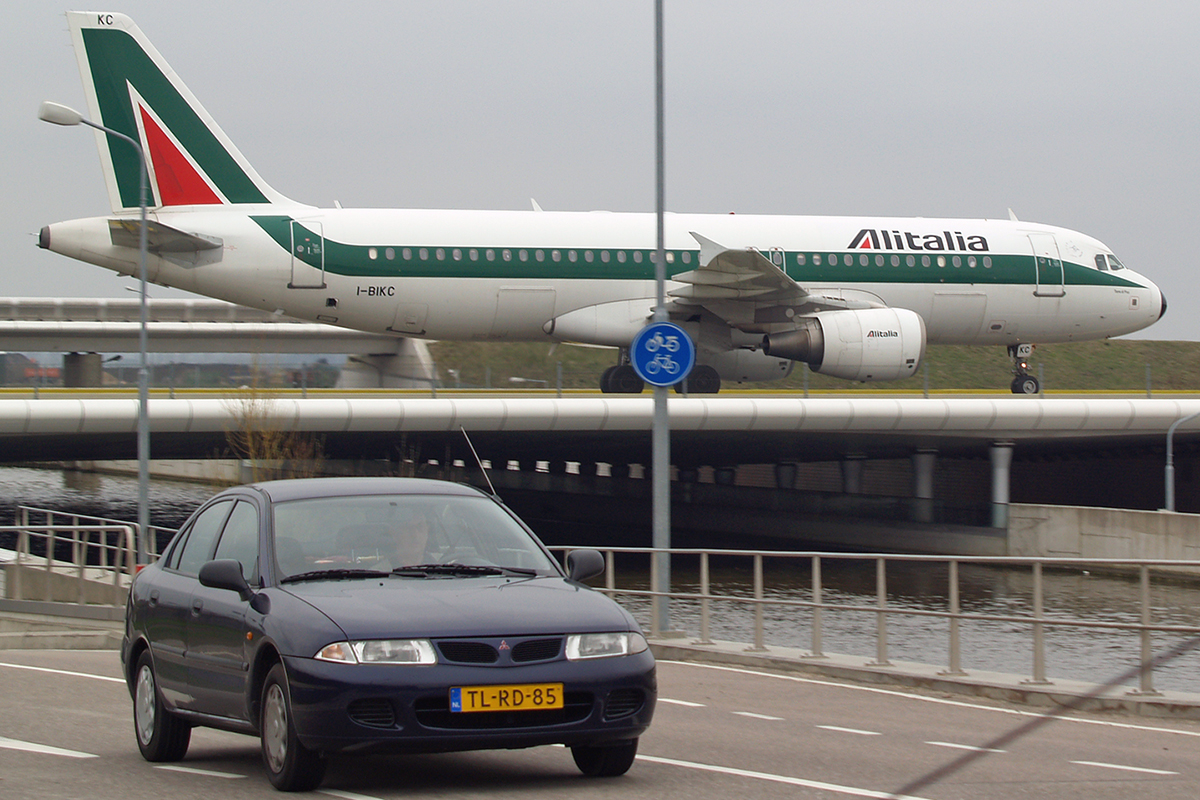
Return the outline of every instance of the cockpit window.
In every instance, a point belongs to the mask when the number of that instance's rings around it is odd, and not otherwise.
[[[1106,257],[1104,254],[1097,254],[1095,257],[1095,263],[1099,270],[1106,271],[1108,270],[1108,267]]]
[[[1107,257],[1111,270],[1115,271],[1125,269],[1124,265],[1113,255],[1109,254]]]

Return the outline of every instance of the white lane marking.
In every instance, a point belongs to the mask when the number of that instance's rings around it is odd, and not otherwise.
[[[215,777],[229,779],[236,779],[245,778],[245,775],[215,771],[176,765],[154,765],[154,769],[211,777]]]
[[[0,667],[4,667],[56,674],[74,677],[81,677],[110,682],[121,683],[125,683],[124,679],[107,676],[49,668],[0,662]]]
[[[733,714],[754,719],[770,721],[783,721],[785,718],[743,711],[734,711]]]
[[[988,748],[970,745],[956,743],[936,741],[927,741],[925,744],[934,746],[964,750],[972,752],[982,752],[987,753],[1002,754],[1008,751],[1001,749]]]
[[[881,800],[925,800],[911,795],[896,795],[892,793],[809,780],[787,776],[672,759],[643,755],[638,755],[637,760],[654,763],[767,781],[845,794],[859,797],[874,798]]]
[[[838,732],[848,733],[866,736],[878,736],[883,735],[881,732],[864,730],[830,725],[818,725],[815,727],[822,729]]]
[[[75,758],[97,758],[97,755],[12,739],[0,736],[0,748],[35,753]]]
[[[702,708],[706,706],[704,704],[687,701],[659,697],[657,700],[658,703],[664,703],[694,708]]]
[[[343,800],[382,800],[373,796],[364,795],[340,790],[327,789],[317,790],[317,793],[339,798]]]
[[[1083,761],[1071,761],[1070,763],[1079,765],[1090,766],[1157,775],[1178,775],[1178,772],[1136,767],[1124,765],[1120,765],[1101,762]]]
[[[657,663],[724,671],[788,681],[898,697],[924,702],[1026,717],[1047,717],[1048,713],[1003,708],[902,692],[895,690],[786,675],[723,665],[663,660],[657,660]],[[1055,720],[1158,733],[1164,733],[1200,738],[1200,731],[1174,729],[1059,715]]]

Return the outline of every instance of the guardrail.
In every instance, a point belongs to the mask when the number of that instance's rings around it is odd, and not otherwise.
[[[132,528],[135,537],[140,536],[140,531],[137,523],[96,516],[61,511],[31,506],[19,505],[16,510],[16,524],[20,526],[36,525],[77,527],[82,525],[101,526],[128,526]],[[151,562],[158,559],[158,541],[160,534],[167,534],[167,539],[174,535],[175,530],[151,525],[149,529],[149,535],[146,540],[146,551]]]
[[[824,615],[831,613],[853,613],[874,615],[875,666],[889,666],[889,618],[902,616],[948,620],[946,675],[963,675],[961,625],[966,622],[986,622],[1028,626],[1030,638],[1031,677],[1026,683],[1036,685],[1051,684],[1046,675],[1046,630],[1053,627],[1137,632],[1139,641],[1138,695],[1155,695],[1154,670],[1158,664],[1153,647],[1153,633],[1167,633],[1187,637],[1200,637],[1200,626],[1154,623],[1150,580],[1155,567],[1171,569],[1170,581],[1179,581],[1179,568],[1200,570],[1200,561],[934,556],[728,550],[629,548],[599,548],[605,555],[606,568],[602,590],[612,596],[649,598],[652,607],[650,634],[655,639],[668,632],[659,630],[660,604],[664,598],[698,604],[700,621],[698,644],[711,644],[712,605],[717,602],[750,605],[754,612],[752,651],[764,651],[764,612],[769,606],[792,609],[807,616],[811,631],[809,658],[823,658]],[[1047,615],[1044,605],[1045,569],[1132,571],[1138,578],[1139,622],[1118,622],[1096,619],[1072,619]],[[1025,614],[987,614],[964,612],[961,607],[959,567],[966,564],[1029,569],[1032,581],[1032,603]],[[888,601],[888,565],[906,562],[943,565],[947,574],[945,610],[905,608]],[[875,604],[832,603],[826,599],[823,584],[823,567],[830,562],[873,562],[875,569]],[[811,575],[807,598],[766,598],[762,565],[766,558],[808,563]],[[714,557],[751,560],[753,597],[711,593],[710,560]],[[698,592],[669,591],[657,586],[658,560],[664,556],[698,556]],[[617,587],[616,558],[617,554],[649,556],[650,590]],[[552,551],[566,554],[577,547],[553,547]]]
[[[12,562],[5,567],[5,594],[9,599],[72,602],[77,604],[121,605],[129,583],[136,572],[136,543],[133,524],[74,524],[70,525],[24,525],[0,526],[0,534],[15,535],[16,545]],[[60,551],[67,549],[66,558]]]

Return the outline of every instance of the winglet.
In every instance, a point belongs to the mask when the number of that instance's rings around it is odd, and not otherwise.
[[[1014,222],[1019,221],[1017,217],[1011,208],[1008,208],[1009,219]]]
[[[704,236],[692,230],[690,234],[700,245],[699,267],[703,268],[708,266],[712,260],[727,250],[727,248]]]

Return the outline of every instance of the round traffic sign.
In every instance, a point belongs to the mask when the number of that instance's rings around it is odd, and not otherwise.
[[[630,348],[630,358],[635,371],[645,382],[655,386],[670,386],[684,380],[694,365],[696,354],[695,347],[687,333],[678,325],[668,322],[657,322],[644,327],[635,337]]]

